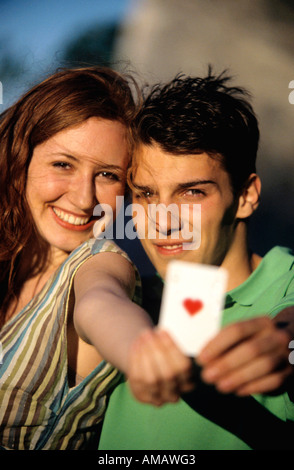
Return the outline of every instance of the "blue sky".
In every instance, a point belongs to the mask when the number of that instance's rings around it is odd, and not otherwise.
[[[79,33],[92,24],[118,19],[124,15],[129,0],[0,0],[0,15],[1,21],[0,38],[7,40],[7,46],[17,53],[25,53],[32,52],[36,57],[41,58],[47,53],[53,50],[63,41],[67,41],[73,34],[73,30]]]
[[[63,46],[73,39],[75,34],[78,36],[93,25],[122,19],[126,12],[131,0],[0,0],[0,48],[2,45],[2,52],[0,49],[0,61],[2,53],[7,53],[20,61],[23,66],[23,77],[12,85],[3,83],[3,93],[4,99],[3,106],[8,105],[25,89],[32,78],[46,70],[57,58]]]

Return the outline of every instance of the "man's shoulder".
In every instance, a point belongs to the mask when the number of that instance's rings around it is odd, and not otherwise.
[[[280,264],[289,263],[294,262],[294,253],[293,249],[288,247],[282,246],[276,246],[274,247],[268,251],[264,258],[265,260],[269,260],[278,262]]]
[[[292,249],[287,247],[279,246],[275,246],[270,250],[266,253],[257,269],[253,273],[253,277],[261,277],[270,281],[268,282],[274,281],[286,275],[294,275],[294,254]]]
[[[263,265],[263,270],[264,276],[268,278],[274,282],[279,279],[289,279],[294,277],[294,254],[292,249],[290,248],[279,246],[274,246],[265,256],[262,261]]]
[[[273,272],[272,276],[274,277],[273,281],[268,291],[268,295],[273,297],[277,304],[271,309],[271,316],[274,316],[283,309],[294,305],[294,254],[292,249],[278,246],[271,250],[268,254],[272,259],[271,260],[270,266]]]
[[[239,321],[244,314],[248,317],[267,312],[277,311],[289,298],[289,294],[293,291],[294,285],[294,256],[291,249],[284,247],[276,246],[269,251],[262,259],[258,266],[251,274],[247,280],[233,290],[228,292],[226,300],[226,309],[228,310],[230,319],[226,316],[225,321]],[[293,299],[289,300],[293,305]],[[232,308],[235,313],[232,313]]]

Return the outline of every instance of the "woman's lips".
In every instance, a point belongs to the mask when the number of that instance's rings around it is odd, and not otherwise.
[[[90,229],[96,221],[98,219],[87,216],[79,216],[65,211],[59,208],[51,206],[53,216],[57,223],[63,227],[70,230],[77,231],[86,231]]]

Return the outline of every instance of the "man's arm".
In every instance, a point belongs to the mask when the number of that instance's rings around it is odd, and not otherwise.
[[[202,351],[197,359],[198,364],[202,366],[202,377],[204,381],[215,385],[218,390],[224,393],[234,393],[241,396],[259,393],[267,393],[272,392],[282,387],[293,373],[294,368],[289,361],[289,341],[294,338],[294,306],[280,312],[274,319],[264,316],[229,325],[222,330]]]
[[[286,308],[279,313],[273,318],[273,322],[275,323],[277,327],[288,333],[289,337],[289,341],[293,340],[294,338],[294,306],[291,306]]]

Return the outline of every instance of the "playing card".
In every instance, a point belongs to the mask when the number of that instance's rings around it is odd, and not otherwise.
[[[179,261],[170,261],[168,266],[166,279],[164,287],[159,320],[159,326],[163,329],[169,332],[171,336],[184,353],[190,356],[196,356],[204,346],[220,329],[221,316],[224,305],[225,292],[227,280],[227,272],[225,269],[213,266]]]

